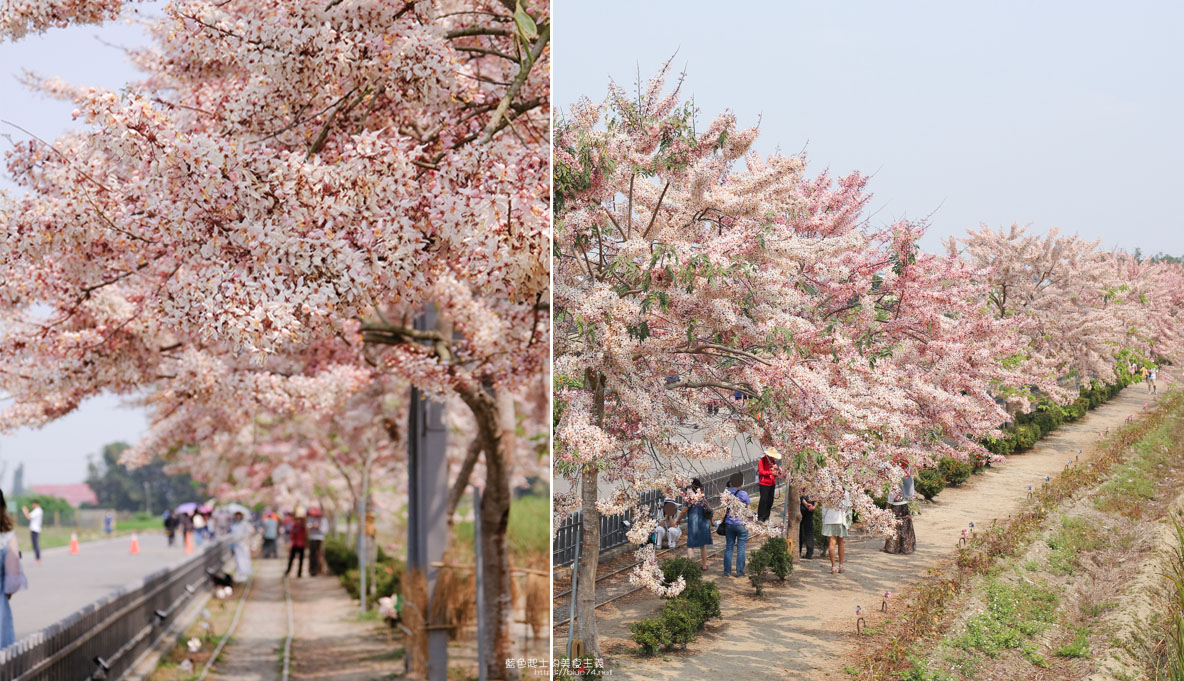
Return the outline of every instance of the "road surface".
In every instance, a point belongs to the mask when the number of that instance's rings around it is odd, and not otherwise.
[[[185,556],[179,535],[175,547],[168,547],[166,537],[157,531],[139,536],[140,551],[138,555],[130,555],[130,537],[81,543],[79,555],[71,555],[67,546],[42,551],[42,564],[35,563],[27,530],[21,529],[18,535],[22,556],[22,568],[27,576],[29,588],[14,595],[11,600],[17,640],[58,621],[115,590],[137,582],[152,572],[183,562],[193,556]]]

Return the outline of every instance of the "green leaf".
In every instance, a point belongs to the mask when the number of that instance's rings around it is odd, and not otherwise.
[[[518,2],[514,14],[514,20],[517,26],[518,32],[525,42],[532,42],[538,38],[538,29],[533,19],[522,7]]]

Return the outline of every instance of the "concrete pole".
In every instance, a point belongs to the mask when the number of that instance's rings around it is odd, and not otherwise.
[[[409,490],[407,568],[423,570],[427,581],[428,607],[426,615],[432,612],[431,596],[434,590],[439,569],[435,565],[442,561],[447,534],[446,507],[449,490],[445,449],[447,433],[444,422],[444,403],[428,401],[418,389],[412,387],[409,420],[408,455]],[[429,617],[428,621],[428,681],[447,681],[447,629],[436,627]],[[420,330],[436,329],[436,307],[430,306],[415,322],[414,327]]]
[[[487,681],[487,673],[485,661],[488,654],[485,645],[486,614],[483,606],[484,602],[484,572],[483,567],[481,497],[479,489],[474,485],[472,491],[474,514],[475,585],[475,593],[477,605],[478,677],[478,681]]]

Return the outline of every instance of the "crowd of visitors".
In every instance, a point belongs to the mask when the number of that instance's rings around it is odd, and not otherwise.
[[[686,519],[686,546],[688,560],[698,560],[703,571],[708,569],[708,547],[714,545],[713,534],[724,537],[723,572],[725,576],[745,577],[746,550],[750,532],[745,522],[734,512],[725,509],[719,519],[704,491],[702,479],[695,477],[681,499],[663,498],[655,513],[656,526],[649,540],[658,548],[675,548],[683,534],[682,523]],[[838,505],[820,504],[808,495],[802,495],[798,501],[800,520],[796,547],[802,559],[813,559],[816,547],[815,516],[818,511],[819,532],[825,539],[824,549],[833,575],[846,571],[846,542],[853,520],[851,495],[847,491]],[[898,534],[887,539],[883,549],[887,553],[908,554],[916,550],[916,538],[910,511],[910,502],[914,497],[913,474],[910,463],[902,458],[895,462],[907,473],[886,501],[898,520]],[[778,484],[788,475],[781,465],[782,455],[770,446],[757,461],[756,470],[758,496],[756,518],[760,522],[767,522],[771,516]],[[744,488],[744,473],[736,472],[728,479],[724,493],[733,496],[744,506],[750,506],[751,500]]]

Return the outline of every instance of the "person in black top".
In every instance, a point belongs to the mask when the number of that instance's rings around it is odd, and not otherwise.
[[[805,551],[804,558],[812,560],[815,546],[815,541],[813,523],[813,512],[816,507],[816,503],[808,497],[803,495],[800,499],[801,522],[799,528],[799,553],[803,548]]]

